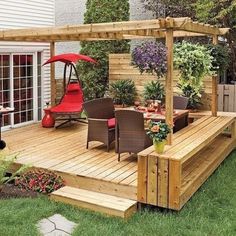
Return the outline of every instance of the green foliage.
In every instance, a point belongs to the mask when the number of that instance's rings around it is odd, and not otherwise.
[[[136,94],[137,94],[135,86],[134,81],[130,80],[118,80],[110,84],[109,93],[109,94],[113,99],[114,103],[118,105],[132,105],[134,102]]]
[[[52,172],[48,171],[34,170],[36,171],[30,171],[17,178],[14,183],[22,189],[34,191],[41,193],[50,193],[64,186],[64,181],[61,177],[56,174]]]
[[[208,50],[209,50],[212,57],[212,70],[220,73],[224,72],[229,66],[230,58],[229,54],[229,50],[226,46],[218,45],[209,44],[206,46]]]
[[[152,100],[158,100],[163,101],[165,96],[165,90],[163,84],[162,84],[158,81],[151,81],[147,83],[146,83],[144,87],[144,91],[143,96],[144,94],[144,99],[147,100],[151,99]]]
[[[147,134],[152,140],[156,142],[160,142],[166,139],[168,134],[172,131],[171,130],[169,126],[165,123],[161,122],[162,121],[157,122],[150,120],[148,123],[148,127]]]
[[[130,49],[129,43],[127,40],[121,41],[117,41],[107,41],[81,42],[81,49],[80,53],[83,54],[88,55],[97,60],[98,64],[96,65],[84,62],[79,62],[77,66],[81,79],[83,83],[83,88],[85,99],[88,100],[95,98],[102,97],[106,90],[108,83],[108,57],[110,53],[128,53]],[[84,24],[94,23],[98,23],[120,21],[125,21],[129,19],[129,4],[127,0],[122,1],[112,0],[88,0],[86,6],[87,10],[84,16]]]
[[[8,155],[0,153],[0,189],[2,185],[7,183],[11,181],[16,179],[17,176],[21,174],[28,169],[29,166],[25,165],[22,166],[10,176],[6,176],[7,173],[12,164],[16,161],[17,157],[16,155]]]
[[[213,59],[206,47],[198,44],[194,44],[184,41],[180,43],[175,44],[174,51],[174,65],[176,69],[180,71],[181,75],[181,80],[185,81],[197,86],[201,85],[204,76],[212,74],[212,59]]]
[[[171,0],[141,0],[141,1],[146,9],[153,12],[153,13],[157,18],[161,17],[165,17],[169,16],[173,17],[186,16],[192,17],[193,16],[193,12],[192,3],[195,1],[191,0],[181,0],[177,1]]]
[[[201,99],[203,91],[202,86],[200,85],[192,85],[188,82],[179,81],[181,82],[177,84],[177,87],[181,89],[182,91],[182,95],[188,98],[188,103],[187,108],[190,109],[197,109],[202,103],[201,104]]]

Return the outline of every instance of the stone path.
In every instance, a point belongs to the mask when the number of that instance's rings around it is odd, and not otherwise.
[[[48,218],[42,219],[42,220],[38,222],[37,226],[40,232],[43,236],[70,236],[77,224],[73,222],[66,219],[66,218],[59,214],[56,214]]]

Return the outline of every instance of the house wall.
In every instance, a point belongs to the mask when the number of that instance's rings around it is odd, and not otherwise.
[[[55,26],[55,0],[2,0],[0,3],[0,29],[15,29],[35,27]],[[38,51],[42,52],[42,62],[46,61],[50,55],[49,48],[49,44],[45,43],[38,43],[16,42],[0,42],[0,52],[29,52]],[[43,86],[44,96],[43,98],[44,102],[50,100],[50,66],[45,66],[42,71],[43,75]]]

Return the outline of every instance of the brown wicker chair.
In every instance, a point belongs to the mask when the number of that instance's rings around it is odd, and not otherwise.
[[[188,99],[187,97],[179,96],[173,96],[173,108],[176,109],[180,109],[185,110],[187,107],[188,103]]]
[[[180,109],[185,110],[187,107],[188,103],[188,99],[187,97],[179,96],[174,96],[173,99],[173,108],[176,109]],[[188,115],[185,115],[187,116],[182,117],[179,119],[175,121],[175,125],[173,129],[173,131],[174,133],[180,130],[188,125]]]
[[[88,125],[87,144],[86,148],[88,149],[89,143],[91,141],[99,141],[103,143],[107,146],[107,150],[108,152],[110,148],[110,144],[115,140],[115,129],[114,106],[113,102],[111,98],[98,98],[100,99],[95,99],[90,101],[84,102],[83,105],[84,109],[87,114],[88,120]]]
[[[144,122],[143,113],[137,112],[138,111],[124,110],[117,110],[119,111],[115,111],[116,123],[116,150],[118,153],[118,161],[120,161],[120,154],[126,152],[138,154],[137,153],[152,145],[152,142],[150,138],[146,135],[146,131],[144,129]]]

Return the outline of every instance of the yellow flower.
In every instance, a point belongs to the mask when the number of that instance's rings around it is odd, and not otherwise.
[[[151,130],[151,131],[155,133],[159,132],[160,127],[157,125],[156,125],[152,127]]]

